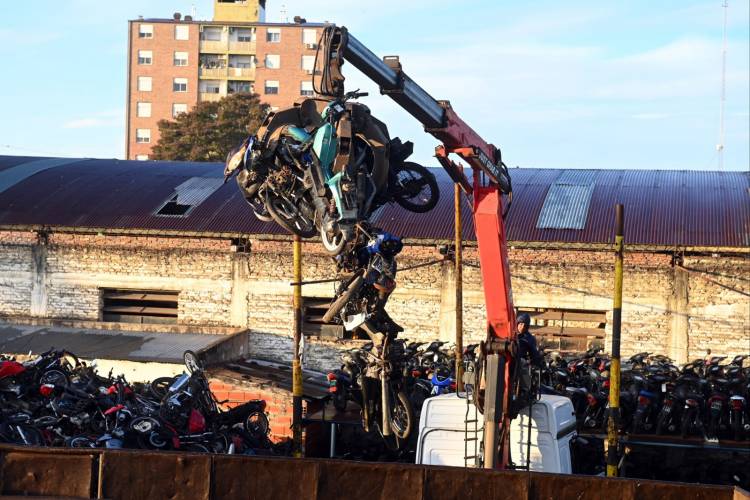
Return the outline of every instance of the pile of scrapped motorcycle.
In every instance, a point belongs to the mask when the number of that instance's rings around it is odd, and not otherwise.
[[[398,448],[411,432],[413,411],[409,402],[403,395],[400,365],[405,344],[395,339],[403,329],[385,312],[385,305],[396,284],[396,258],[403,246],[400,238],[373,226],[371,221],[380,207],[393,202],[413,212],[422,213],[433,209],[438,201],[439,192],[435,176],[424,166],[406,160],[412,153],[413,143],[390,137],[386,125],[371,115],[368,107],[353,100],[368,94],[355,91],[334,97],[306,99],[290,108],[269,113],[258,130],[227,156],[225,179],[235,176],[240,190],[257,218],[266,222],[274,221],[289,232],[301,238],[319,237],[335,264],[337,289],[323,320],[342,324],[349,331],[359,331],[373,341],[371,348],[362,350],[356,363],[363,374],[362,382],[352,381],[365,401],[372,401],[374,405],[362,407],[365,430],[377,428],[386,440]]]
[[[253,400],[224,412],[211,392],[202,367],[194,353],[187,350],[184,357],[187,371],[176,377],[159,378],[147,384],[127,382],[123,376],[100,376],[94,367],[81,361],[72,353],[62,350],[51,350],[22,363],[10,358],[0,359],[0,442],[25,445],[85,448],[130,448],[242,454],[270,454],[281,450],[274,448],[268,438],[268,423],[263,400]]]
[[[633,434],[647,434],[698,437],[708,440],[750,440],[750,410],[746,401],[750,393],[750,367],[746,362],[750,355],[738,355],[729,361],[726,356],[697,359],[678,368],[668,357],[644,352],[633,356],[623,363],[621,370],[620,414],[619,425],[621,431]],[[607,430],[610,358],[600,353],[601,349],[592,349],[578,357],[566,359],[556,353],[547,353],[541,379],[542,392],[562,394],[569,397],[573,402],[581,429],[594,432]]]

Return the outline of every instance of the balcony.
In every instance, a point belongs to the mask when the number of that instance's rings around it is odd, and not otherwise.
[[[199,70],[199,77],[214,78],[218,77],[223,78],[227,76],[227,68],[209,68],[201,67]]]
[[[222,53],[227,51],[228,47],[228,39],[223,39],[218,41],[208,40],[200,40],[199,47],[199,51],[202,53]]]
[[[209,92],[199,92],[199,100],[202,102],[215,102],[221,100],[225,95],[219,93]]]
[[[255,79],[255,68],[232,68],[231,66],[228,70],[228,76],[232,78]]]
[[[233,53],[238,53],[255,54],[256,50],[256,42],[248,42],[230,41],[228,45],[229,51]]]

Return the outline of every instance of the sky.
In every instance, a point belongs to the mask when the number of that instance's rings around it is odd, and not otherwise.
[[[383,0],[358,3],[347,0],[267,0],[267,21],[278,21],[298,15],[310,21],[331,21],[343,26],[378,55],[399,55],[405,72],[437,99],[449,100],[458,114],[486,140],[501,148],[506,164],[526,168],[624,168],[718,170],[723,16],[722,0],[632,0],[625,2],[538,0],[532,3],[507,0]],[[170,17],[175,12],[189,14],[194,6],[198,19],[212,18],[212,0],[120,0],[37,0],[33,2],[3,2],[0,42],[4,78],[0,78],[0,154],[124,158],[125,142],[127,21],[139,17]],[[750,1],[728,0],[724,171],[750,169]],[[414,160],[435,167],[432,156],[437,143],[419,124],[353,67],[346,64],[347,88],[371,92],[363,101],[388,126],[392,135],[415,142]]]

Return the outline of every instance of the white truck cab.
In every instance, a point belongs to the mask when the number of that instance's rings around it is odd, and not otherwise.
[[[451,466],[475,466],[475,459],[469,457],[479,454],[478,450],[483,438],[481,413],[463,397],[453,393],[428,398],[422,407],[415,463]],[[532,406],[530,433],[529,428],[528,406],[511,423],[511,461],[518,466],[526,467],[527,442],[530,435],[530,467],[532,471],[570,474],[572,470],[570,444],[576,433],[576,421],[573,406],[567,397],[543,394]],[[477,433],[474,432],[474,423],[464,423],[477,418]]]

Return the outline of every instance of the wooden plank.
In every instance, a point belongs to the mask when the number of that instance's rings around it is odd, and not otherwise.
[[[152,301],[177,302],[178,298],[178,293],[169,292],[165,293],[156,293],[126,292],[105,292],[103,296],[104,300],[133,300]]]
[[[103,306],[103,313],[136,314],[140,315],[145,314],[156,314],[177,316],[177,308],[161,308],[155,307],[133,306]]]
[[[578,321],[587,322],[606,323],[606,313],[599,313],[593,312],[589,313],[573,312],[565,312],[564,317],[565,321]]]
[[[535,320],[561,320],[564,314],[560,311],[545,311],[543,312],[528,312],[531,318]]]
[[[535,336],[552,337],[587,337],[604,338],[605,334],[604,329],[596,328],[566,327],[561,331],[560,327],[552,326],[530,326],[530,330]]]

